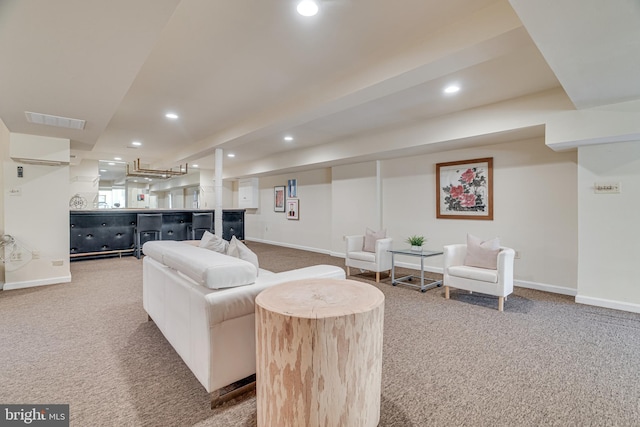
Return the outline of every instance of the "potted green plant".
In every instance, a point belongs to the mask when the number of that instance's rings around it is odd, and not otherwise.
[[[422,246],[426,240],[424,236],[423,236],[414,235],[407,238],[405,241],[411,245],[411,250],[416,251],[420,251],[422,250]]]

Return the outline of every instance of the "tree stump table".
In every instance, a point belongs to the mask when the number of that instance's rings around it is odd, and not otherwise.
[[[310,279],[284,283],[264,290],[256,297],[256,336],[257,364],[256,368],[257,426],[309,426],[377,426],[380,415],[384,294],[374,286],[352,280]]]

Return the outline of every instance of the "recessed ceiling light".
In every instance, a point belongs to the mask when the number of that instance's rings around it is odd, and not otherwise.
[[[291,136],[285,136],[284,139],[286,141],[293,141],[293,137]]]
[[[444,93],[448,94],[452,94],[457,92],[461,89],[460,88],[459,86],[454,84],[454,85],[447,86],[444,90]]]
[[[113,162],[109,162],[108,165],[111,166],[115,166],[115,163]]]
[[[198,168],[199,167],[198,164],[192,164],[193,169],[194,168]]]
[[[231,153],[228,153],[227,156],[231,158],[235,157],[235,154]]]
[[[165,114],[165,117],[171,119],[177,119],[178,117],[178,115],[174,113],[169,113]]]
[[[114,157],[114,160],[119,161],[123,160],[122,159],[121,157]]]
[[[303,0],[298,3],[297,7],[297,11],[300,15],[308,17],[313,16],[317,14],[319,9],[317,3],[312,0]]]
[[[141,146],[142,144],[141,142],[137,141],[133,141],[131,144],[135,146]]]
[[[98,171],[103,172],[107,172],[107,170],[105,169],[101,169]]]

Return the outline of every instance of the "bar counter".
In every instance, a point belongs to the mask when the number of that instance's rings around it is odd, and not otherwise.
[[[190,209],[100,209],[96,210],[70,210],[70,255],[72,260],[82,258],[112,256],[133,255],[134,245],[134,232],[137,222],[137,213],[159,213],[163,214],[162,235],[162,240],[187,240],[191,239],[190,227],[193,213],[203,213],[212,212],[215,218],[215,210]],[[222,216],[223,228],[222,237],[229,241],[234,235],[237,239],[244,240],[244,209],[223,210]],[[201,238],[201,231],[195,238]]]

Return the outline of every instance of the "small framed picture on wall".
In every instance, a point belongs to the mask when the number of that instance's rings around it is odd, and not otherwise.
[[[286,204],[287,202],[287,219],[294,220],[298,220],[299,218],[299,200],[297,199],[287,199]]]
[[[282,186],[278,186],[274,187],[274,211],[277,212],[285,212],[285,187],[284,185]]]
[[[288,193],[287,197],[290,198],[296,198],[297,196],[297,180],[295,179],[289,179],[288,182]]]

